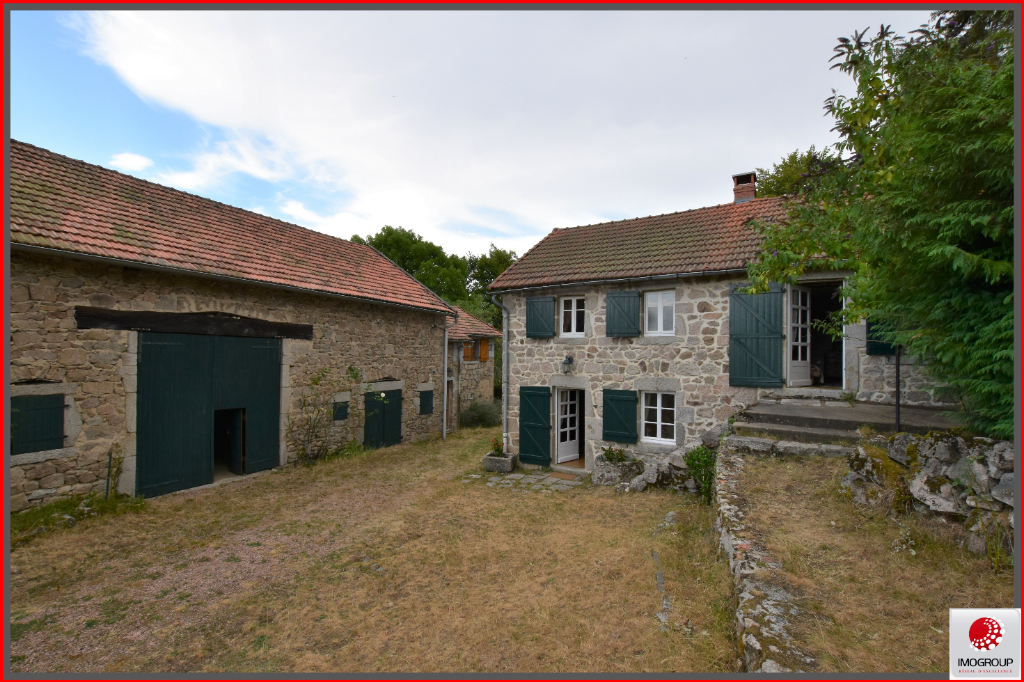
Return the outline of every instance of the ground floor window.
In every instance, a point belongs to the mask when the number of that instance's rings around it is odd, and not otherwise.
[[[643,423],[642,440],[650,442],[659,442],[675,444],[675,393],[643,393]]]

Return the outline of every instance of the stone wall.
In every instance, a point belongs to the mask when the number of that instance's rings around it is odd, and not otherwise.
[[[896,378],[895,356],[868,355],[866,351],[866,324],[849,325],[845,328],[846,342],[847,390],[853,393],[857,400],[890,404],[895,404]],[[948,406],[953,403],[946,391],[927,375],[926,365],[914,357],[902,355],[900,371],[901,405]]]
[[[64,449],[15,456],[9,470],[13,511],[53,497],[104,489],[109,449],[118,442],[127,456],[120,489],[134,492],[136,356],[137,332],[77,329],[73,312],[76,305],[119,309],[176,312],[223,312],[272,321],[313,324],[313,341],[284,339],[282,363],[282,439],[287,415],[296,413],[300,394],[316,371],[328,366],[339,379],[351,365],[359,370],[359,380],[341,388],[350,392],[350,419],[333,426],[333,435],[341,441],[362,438],[363,392],[380,379],[397,379],[404,390],[402,441],[422,440],[441,431],[440,399],[432,415],[419,415],[417,390],[441,384],[443,337],[442,315],[248,285],[87,262],[68,258],[30,255],[15,251],[11,257],[10,339],[9,358],[12,383],[39,380],[58,382],[14,385],[11,389],[66,394],[69,415],[81,425],[67,430]],[[282,462],[295,457],[282,445]]]
[[[518,452],[519,386],[547,386],[584,390],[586,470],[593,470],[594,458],[607,443],[601,440],[603,389],[672,392],[676,394],[676,448],[695,445],[703,433],[727,421],[730,416],[757,401],[758,395],[775,395],[778,390],[729,387],[729,288],[744,281],[740,278],[717,277],[700,279],[672,280],[654,285],[623,284],[570,287],[505,294],[504,303],[510,310],[510,385],[508,389],[510,452]],[[675,337],[610,338],[605,336],[606,293],[611,290],[637,290],[654,291],[675,290]],[[847,325],[845,345],[845,390],[854,393],[859,401],[895,402],[895,358],[866,355],[866,324]],[[585,337],[581,338],[526,339],[525,318],[527,296],[584,296],[586,309]],[[903,405],[946,405],[942,390],[934,390],[920,363],[906,357],[902,371]],[[675,447],[640,443],[623,447],[637,454],[665,454]],[[568,376],[562,373],[560,364],[568,354],[575,359]],[[830,389],[838,399],[843,389]]]
[[[843,487],[851,491],[856,501],[871,504],[882,499],[884,490],[905,487],[911,506],[920,513],[942,515],[965,523],[969,548],[978,553],[986,552],[985,534],[992,536],[998,523],[1005,538],[1013,535],[1017,487],[1015,483],[1015,448],[1011,442],[978,437],[967,439],[950,433],[934,432],[923,436],[901,432],[888,440],[887,458],[874,456],[870,449],[862,447],[849,459],[851,471],[843,480]]]
[[[730,285],[738,283],[740,279],[717,278],[700,280],[673,280],[654,286],[621,285],[571,287],[532,292],[528,295],[584,296],[586,312],[585,336],[581,338],[526,339],[525,323],[526,293],[510,293],[503,298],[510,311],[510,348],[507,355],[510,366],[510,384],[508,388],[510,452],[519,452],[519,386],[549,386],[584,390],[585,445],[586,469],[593,470],[595,458],[608,443],[601,440],[603,389],[674,392],[676,396],[676,446],[638,443],[620,446],[636,455],[668,453],[682,447],[699,443],[700,435],[756,400],[756,389],[729,386],[728,365],[728,313]],[[661,337],[612,338],[605,336],[607,290],[675,290],[675,336]],[[561,363],[568,354],[575,359],[569,374],[562,374]]]

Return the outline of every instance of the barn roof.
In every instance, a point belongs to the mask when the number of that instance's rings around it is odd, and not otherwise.
[[[452,308],[405,271],[370,246],[366,246],[63,156],[26,143],[10,140],[10,231],[12,245],[36,247],[206,275],[215,275],[450,314]]]

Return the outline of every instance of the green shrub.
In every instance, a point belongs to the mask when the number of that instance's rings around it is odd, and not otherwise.
[[[606,447],[602,447],[602,451],[605,461],[614,464],[620,464],[628,461],[632,461],[634,458],[622,448],[617,448],[613,446]]]
[[[473,402],[462,411],[460,418],[460,426],[465,427],[493,427],[501,424],[501,404],[492,401],[478,400]]]
[[[696,482],[699,494],[704,503],[710,505],[713,499],[714,493],[716,454],[705,446],[701,445],[686,453],[684,459],[690,473]]]

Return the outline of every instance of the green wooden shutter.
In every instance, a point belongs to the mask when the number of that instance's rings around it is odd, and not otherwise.
[[[333,402],[333,421],[340,421],[348,419],[349,415],[349,402]]]
[[[549,387],[520,387],[520,460],[525,463],[546,466],[550,464],[551,420],[551,407],[550,403],[551,391]]]
[[[881,339],[879,332],[884,329],[880,324],[872,322],[869,318],[866,324],[866,353],[869,355],[896,355],[896,350],[895,346]]]
[[[636,391],[615,390],[605,389],[603,393],[603,440],[622,443],[636,443],[638,431],[638,395]]]
[[[434,394],[433,390],[427,390],[423,391],[420,391],[419,395],[420,403],[420,410],[419,414],[423,415],[428,414],[433,414],[434,410]]]
[[[527,310],[526,321],[526,332],[528,338],[551,338],[555,336],[555,297],[528,297],[526,301]]]
[[[771,284],[769,292],[754,295],[738,293],[737,289],[743,285],[734,286],[730,298],[729,321],[729,386],[766,387],[779,387],[783,385],[783,361],[785,350],[785,335],[783,329],[784,292],[780,285]]]
[[[640,293],[636,291],[608,291],[606,301],[606,337],[636,337],[640,335]]]
[[[11,398],[11,455],[64,448],[64,398],[63,394],[37,396],[23,396]]]

